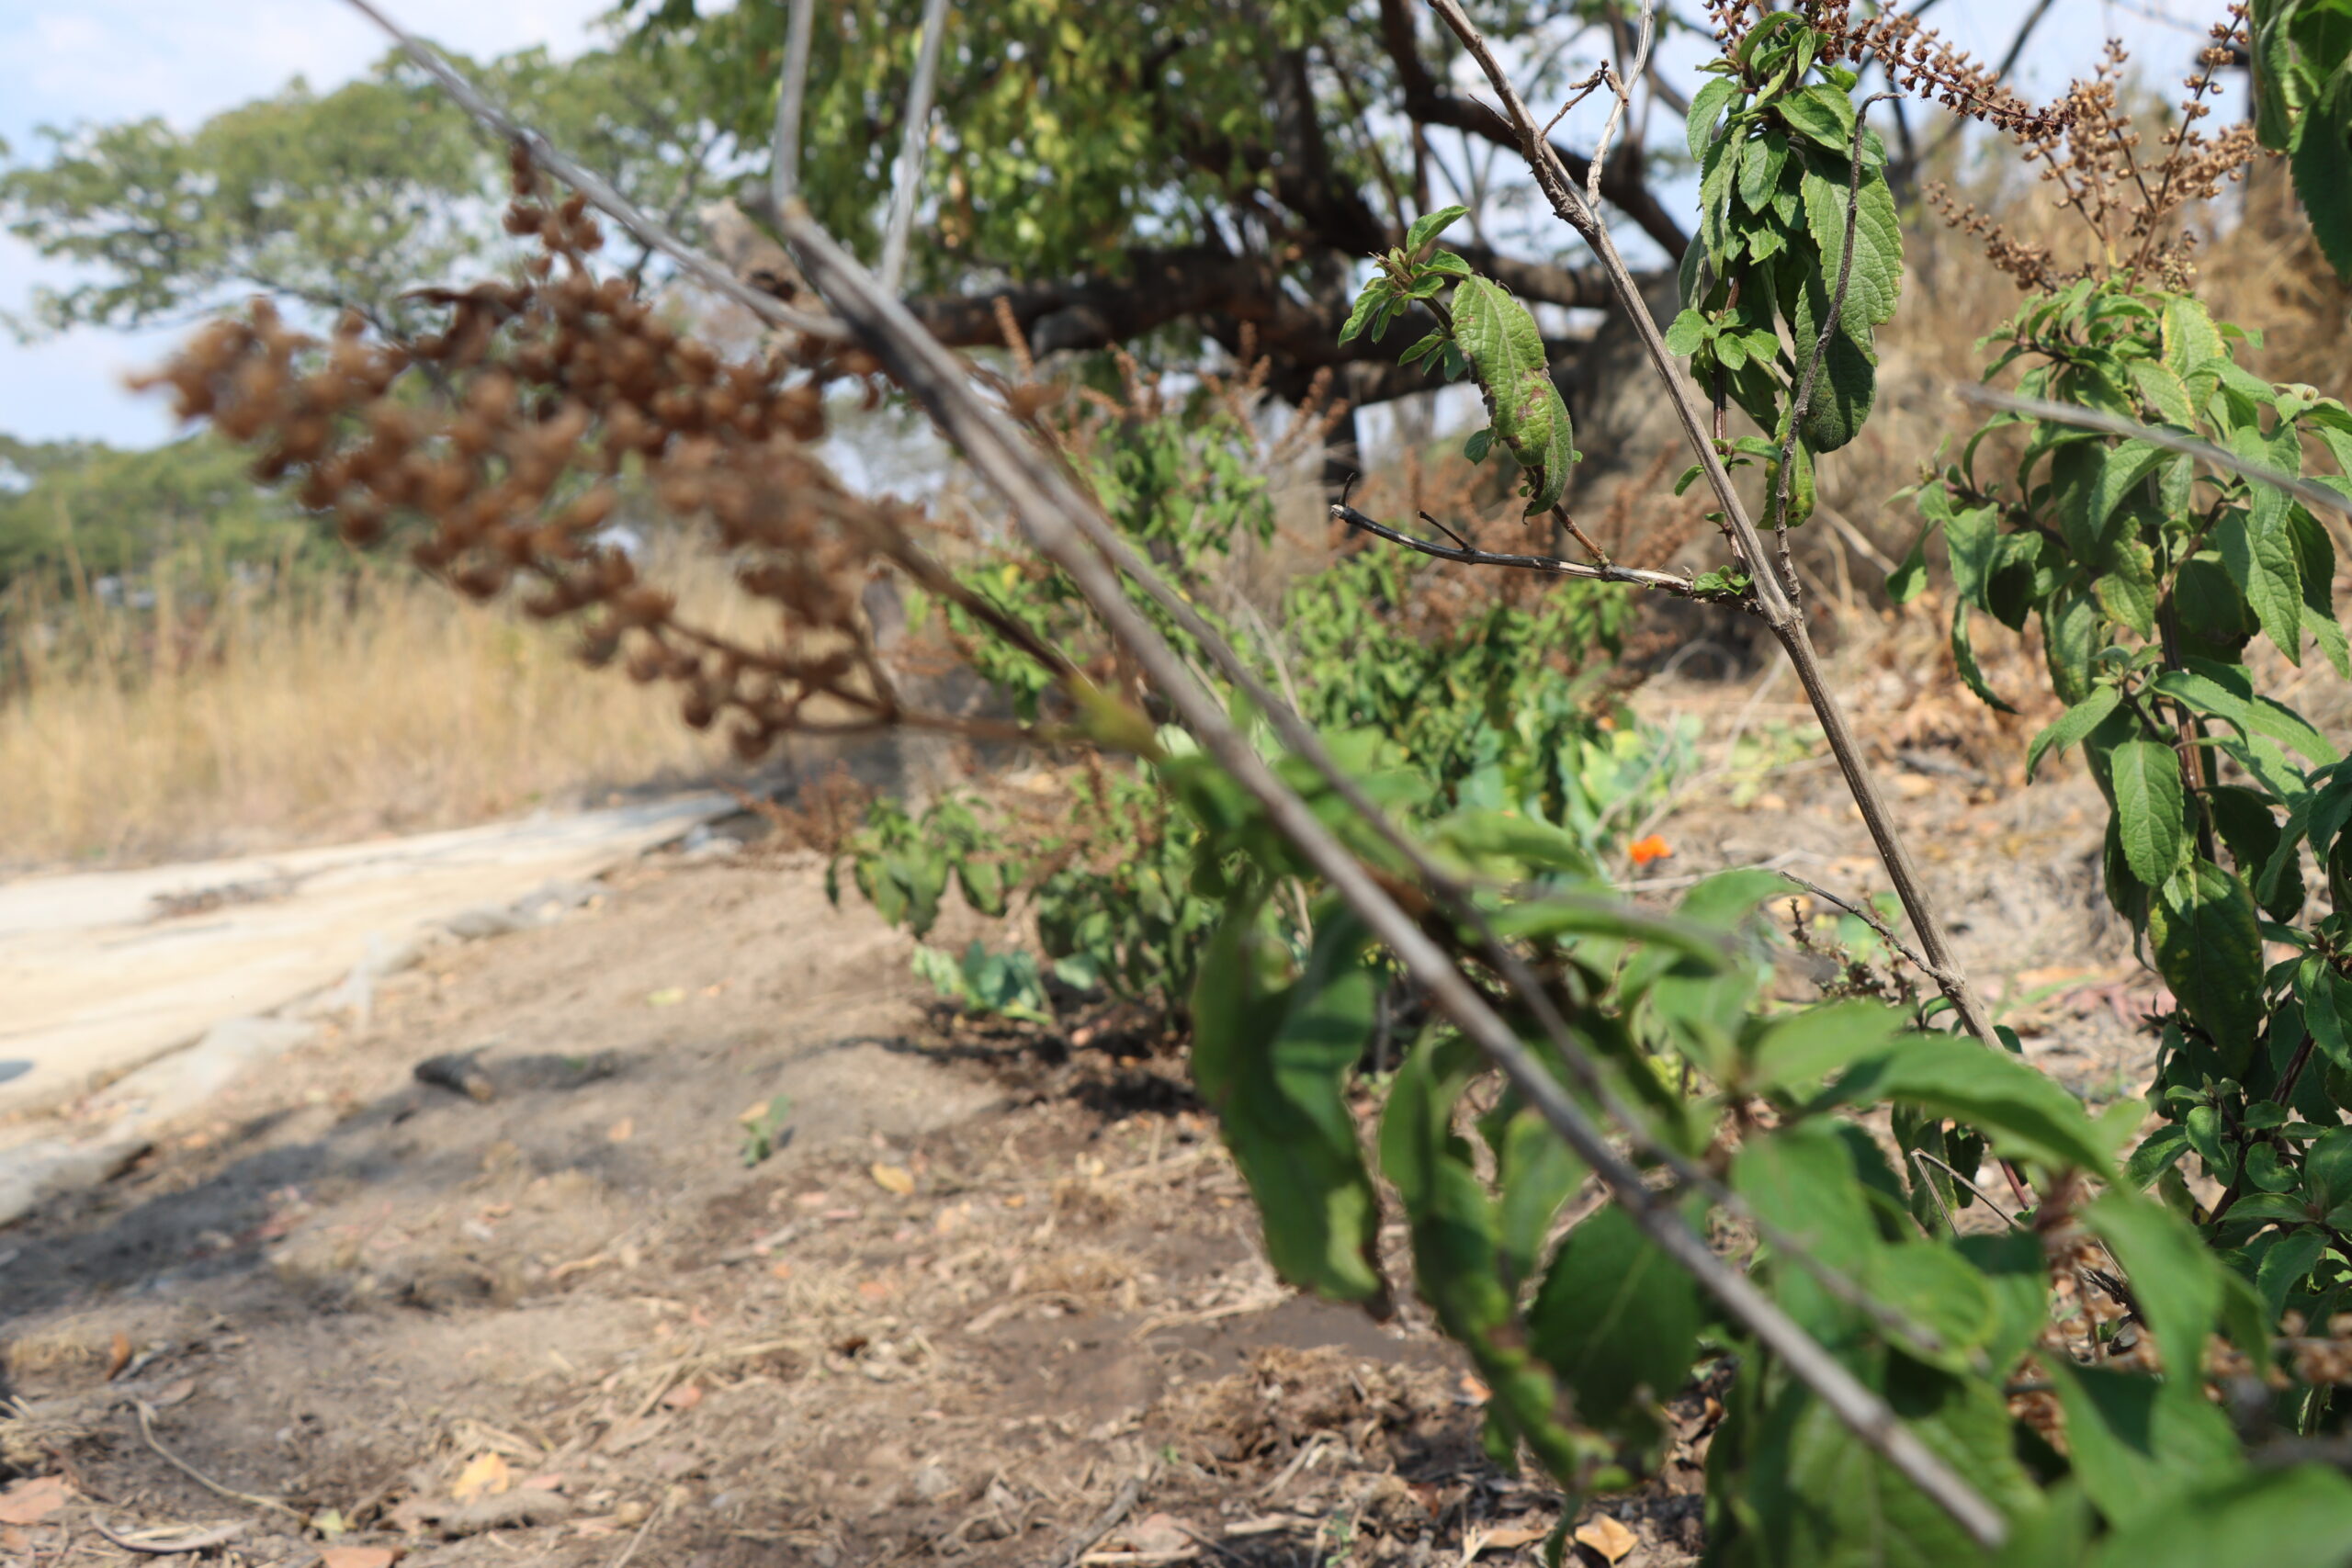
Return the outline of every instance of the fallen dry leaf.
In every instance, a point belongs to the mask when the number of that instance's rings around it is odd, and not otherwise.
[[[0,1525],[27,1526],[40,1522],[63,1506],[71,1495],[67,1483],[60,1476],[41,1476],[17,1481],[0,1493]]]
[[[1638,1544],[1638,1538],[1622,1523],[1606,1515],[1596,1515],[1593,1518],[1577,1529],[1573,1534],[1576,1541],[1598,1553],[1613,1564],[1630,1553]]]
[[[128,1334],[118,1330],[112,1337],[105,1376],[107,1381],[113,1381],[129,1363],[132,1356],[132,1345]]]
[[[467,1463],[451,1489],[451,1495],[461,1501],[486,1495],[496,1495],[505,1493],[512,1483],[511,1471],[505,1460],[496,1452],[484,1452]]]
[[[607,1133],[608,1141],[618,1144],[628,1142],[633,1136],[634,1127],[632,1118],[625,1117],[612,1124]]]
[[[1464,1556],[1466,1562],[1488,1550],[1511,1550],[1538,1542],[1545,1539],[1549,1532],[1546,1529],[1511,1526],[1483,1532],[1472,1532],[1465,1538]]]
[[[149,1402],[153,1408],[166,1408],[182,1403],[193,1395],[196,1388],[195,1379],[183,1377],[167,1385],[154,1395]]]
[[[691,1410],[700,1404],[704,1397],[704,1391],[698,1384],[685,1383],[672,1389],[662,1396],[662,1404],[674,1410],[684,1411]]]
[[[684,987],[672,987],[659,989],[648,994],[645,1001],[649,1007],[661,1008],[678,1005],[685,999],[686,993]]]
[[[914,1190],[915,1182],[913,1176],[906,1168],[891,1164],[876,1163],[870,1167],[870,1173],[875,1182],[887,1190],[900,1196],[910,1195]]]
[[[320,1568],[390,1568],[397,1560],[397,1552],[390,1548],[377,1546],[333,1546],[325,1549],[322,1554]]]

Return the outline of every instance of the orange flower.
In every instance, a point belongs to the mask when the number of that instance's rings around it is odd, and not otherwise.
[[[1629,854],[1636,866],[1645,867],[1656,861],[1668,857],[1674,852],[1662,836],[1652,834],[1636,840],[1629,848]]]

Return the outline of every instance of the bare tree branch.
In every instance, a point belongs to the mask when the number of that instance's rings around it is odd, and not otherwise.
[[[2133,439],[2194,457],[2216,468],[2275,487],[2306,504],[2352,522],[2352,499],[2315,483],[2242,457],[2211,443],[2170,430],[2153,427],[2089,408],[2011,394],[1981,385],[1954,386],[1952,394],[1967,402]]]
[[[930,136],[932,102],[948,17],[947,0],[927,0],[916,68],[907,107],[903,138],[895,173],[879,275],[883,288],[895,294],[899,288]]]
[[[800,131],[812,38],[815,0],[789,0],[788,37],[780,86],[774,140],[771,187],[773,204],[779,212],[797,194],[800,154]]]
[[[1463,543],[1448,546],[1416,537],[1375,520],[1344,503],[1334,503],[1329,515],[1342,524],[1439,559],[1458,563],[1530,570],[1551,575],[1649,588],[1684,597],[1692,597],[1690,580],[1666,572],[1580,562],[1555,557],[1508,554],[1487,551]],[[1421,519],[1451,534],[1434,518],[1424,513]]]

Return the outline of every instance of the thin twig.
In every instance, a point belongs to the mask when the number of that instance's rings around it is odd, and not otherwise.
[[[156,1437],[153,1426],[153,1408],[144,1400],[133,1400],[133,1404],[141,1436],[148,1445],[160,1458],[207,1490],[223,1498],[272,1511],[300,1522],[307,1517],[280,1500],[239,1491],[214,1480],[166,1449]]]
[[[1348,525],[1433,558],[1464,564],[1500,567],[1600,581],[1624,583],[1688,597],[1693,597],[1691,581],[1668,572],[1580,562],[1556,557],[1505,554],[1464,546],[1448,546],[1414,536],[1384,524],[1341,502],[1331,505],[1330,516]],[[1459,540],[1460,536],[1423,513],[1424,519]]]
[[[1943,1194],[1928,1173],[1922,1170],[1918,1175],[1918,1179],[1928,1190],[1944,1223],[1948,1234],[1957,1236],[1958,1231],[1951,1208]],[[1932,1158],[1923,1150],[1915,1149],[1910,1152],[1915,1163]]]
[[[1646,71],[1655,32],[1657,0],[1643,0],[1635,55],[1630,69],[1612,81],[1614,95],[1611,109],[1591,155],[1588,170],[1586,196],[1588,206],[1597,210],[1601,203],[1600,186],[1602,172],[1622,119],[1631,102],[1630,84],[1640,81]],[[1548,141],[1548,126],[1544,140]]]
[[[789,0],[788,34],[775,128],[771,186],[775,209],[779,211],[798,194],[800,132],[812,39],[815,0]]]
[[[847,335],[840,321],[797,310],[743,283],[724,266],[696,250],[619,193],[605,178],[582,165],[483,96],[438,52],[391,21],[368,0],[345,1],[382,29],[463,108],[498,134],[524,145],[535,162],[575,189],[594,206],[673,261],[684,272],[706,287],[749,310],[771,324],[830,340]]]
[[[627,1568],[649,1533],[669,1510],[670,1499],[666,1494],[637,1529],[614,1562],[611,1568]]]
[[[1980,385],[1956,385],[1952,393],[1967,402],[2133,439],[2191,457],[2210,466],[2278,489],[2310,505],[2352,522],[2352,499],[2271,467],[2248,460],[2204,440],[2139,423],[2124,417],[2085,407],[2018,395]]]
[[[1809,894],[1862,920],[1902,956],[1923,973],[1935,977],[1934,968],[1900,938],[1865,902],[1857,905],[1804,878],[1790,875],[1789,880],[1802,887]]]
[[[165,1556],[208,1551],[241,1539],[251,1529],[247,1521],[234,1521],[206,1529],[166,1530],[118,1531],[98,1517],[93,1516],[88,1522],[99,1535],[124,1551],[148,1555]],[[63,1562],[66,1554],[61,1552],[58,1561]]]
[[[1213,695],[1201,687],[1124,592],[1098,547],[1108,538],[1132,561],[1135,553],[1106,525],[1081,537],[1078,525],[1090,512],[1062,475],[1026,448],[1004,417],[971,391],[953,357],[797,206],[784,215],[784,229],[812,281],[1006,501],[1023,531],[1062,569],[1203,747],[1263,809],[1269,820],[1452,1019],[1597,1175],[1643,1232],[1722,1304],[1727,1316],[1773,1353],[1863,1445],[1879,1454],[1984,1543],[1996,1546],[2006,1535],[2005,1521],[1969,1483],[1901,1423],[1887,1404],[1713,1249],[1681,1216],[1671,1195],[1657,1192],[1434,941],[1272,770]],[[1538,983],[1523,999],[1550,1007]],[[1206,645],[1232,656],[1218,637]]]
[[[1071,1568],[1125,1519],[1139,1499],[1155,1466],[1128,1478],[1121,1486],[1105,1510],[1073,1537],[1057,1560],[1057,1568]]]
[[[902,280],[913,218],[928,148],[932,105],[939,61],[948,19],[948,0],[927,0],[916,68],[906,112],[907,118],[896,170],[879,273],[880,283],[887,291],[898,293]]]
[[[1962,1184],[1991,1212],[2002,1218],[2013,1230],[2025,1228],[2015,1217],[2007,1213],[1985,1190],[1946,1161],[1923,1150],[1914,1149],[1912,1153],[1915,1159],[1923,1159],[1941,1168],[1954,1180]]]
[[[1950,979],[1938,982],[1968,1032],[1989,1048],[1999,1048],[1988,1015],[1952,954],[1949,936],[1835,692],[1828,686],[1803,617],[1766,562],[1763,543],[1707,429],[1706,409],[1665,343],[1640,289],[1596,209],[1585,201],[1555,148],[1537,134],[1535,121],[1487,39],[1454,0],[1429,1],[1486,73],[1521,139],[1522,153],[1553,210],[1590,245],[1670,400],[1751,580],[1759,613],[1792,662],[1879,854],[1928,956]]]

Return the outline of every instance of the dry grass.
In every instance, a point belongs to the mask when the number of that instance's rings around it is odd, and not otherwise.
[[[0,864],[22,865],[249,851],[296,841],[451,826],[647,785],[691,784],[730,766],[723,739],[693,732],[679,721],[674,694],[578,664],[568,635],[498,608],[480,608],[414,575],[399,571],[365,578],[346,594],[261,597],[221,606],[164,648],[150,630],[158,618],[84,604],[62,638],[6,650],[27,680],[0,705]],[[720,563],[707,558],[662,573],[707,620],[741,622],[749,613]]]

